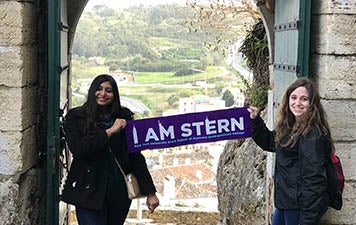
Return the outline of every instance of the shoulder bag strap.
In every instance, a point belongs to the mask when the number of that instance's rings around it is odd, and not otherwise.
[[[113,157],[118,167],[125,178],[126,178],[126,174],[124,172],[121,166],[113,153],[110,147],[109,146],[109,150]]]

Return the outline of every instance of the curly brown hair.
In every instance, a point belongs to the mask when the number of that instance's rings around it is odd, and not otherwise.
[[[317,88],[313,81],[309,78],[298,78],[291,83],[287,89],[283,97],[280,105],[278,111],[276,124],[275,128],[276,134],[276,145],[280,144],[282,139],[288,136],[292,136],[284,146],[288,146],[293,147],[297,142],[299,137],[304,136],[310,131],[312,126],[315,125],[319,128],[322,134],[329,136],[331,141],[331,135],[325,112],[321,103],[320,96],[318,92]],[[292,92],[299,87],[305,87],[308,93],[310,103],[309,107],[305,113],[297,121],[294,115],[290,110],[289,105],[289,98]]]

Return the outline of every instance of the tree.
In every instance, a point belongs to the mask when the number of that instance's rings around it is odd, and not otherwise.
[[[228,90],[225,90],[225,91],[222,97],[222,100],[225,100],[225,106],[228,107],[232,106],[234,103],[234,97],[232,93]]]
[[[180,105],[178,104],[179,102],[179,96],[177,95],[171,95],[168,99],[168,103],[170,108],[176,108]]]
[[[204,43],[206,47],[215,51],[220,51],[224,56],[226,53],[227,46],[235,42],[237,38],[246,35],[246,28],[256,20],[259,16],[258,12],[254,10],[252,4],[247,0],[207,0],[208,4],[199,4],[199,0],[188,0],[187,4],[191,6],[195,11],[195,16],[191,21],[187,21],[191,32],[196,32],[200,30],[204,31],[207,36],[214,36],[214,41],[207,41]]]
[[[105,5],[97,5],[93,11],[84,12],[78,24],[72,50],[73,55],[89,57],[101,56],[106,58],[106,65],[112,69],[119,66],[121,69],[136,70],[150,72],[174,72],[180,69],[187,68],[206,68],[208,51],[202,44],[202,32],[190,33],[189,35],[185,22],[187,18],[191,18],[193,14],[193,8],[176,4],[168,5],[131,7],[124,10],[109,10]],[[138,60],[137,56],[142,57]],[[186,65],[188,61],[191,63]]]

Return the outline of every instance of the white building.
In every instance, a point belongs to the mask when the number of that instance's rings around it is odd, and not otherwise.
[[[213,98],[203,95],[196,95],[190,97],[184,98],[180,98],[179,101],[179,113],[182,114],[186,113],[199,112],[217,110],[226,108],[225,105],[225,101],[220,99],[219,97],[211,97]]]

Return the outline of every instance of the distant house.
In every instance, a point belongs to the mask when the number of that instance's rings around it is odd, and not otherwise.
[[[184,98],[180,98],[179,101],[179,113],[185,113],[198,112],[215,110],[227,108],[225,106],[225,101],[221,99],[218,97],[211,97],[203,95],[196,95],[190,97]]]
[[[196,163],[198,164],[182,165],[174,166],[151,169],[150,171],[155,183],[158,193],[165,198],[172,199],[183,199],[206,198],[212,198],[217,196],[217,188],[216,184],[215,173],[204,163]]]
[[[155,183],[159,195],[168,200],[196,199],[199,198],[216,198],[217,194],[216,175],[213,164],[214,158],[206,147],[201,145],[189,145],[185,146],[181,146],[174,148],[166,149],[165,152],[145,158],[152,164],[150,171]]]
[[[133,82],[133,74],[130,72],[132,71],[128,72],[121,70],[113,70],[115,71],[111,71],[110,70],[109,75],[113,76],[113,77],[118,84],[122,83],[126,83]]]

